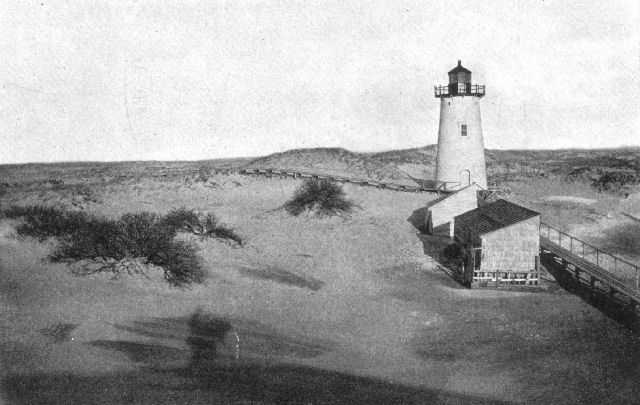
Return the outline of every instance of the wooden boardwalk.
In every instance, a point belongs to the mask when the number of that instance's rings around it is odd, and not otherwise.
[[[358,185],[403,192],[420,193],[433,193],[433,192],[446,194],[456,192],[459,188],[461,183],[448,182],[450,183],[423,180],[422,184],[410,185],[395,183],[391,183],[365,179],[350,178],[339,176],[335,176],[290,170],[246,168],[240,170],[240,174],[253,176],[260,175],[270,177],[312,178],[324,179],[340,183],[350,183]]]
[[[582,247],[582,254],[572,250],[574,240],[583,243],[575,238],[571,241],[571,247],[568,249],[561,245],[562,239],[559,240],[560,243],[553,241],[546,236],[541,235],[540,240],[540,245],[541,253],[549,253],[561,260],[564,268],[568,271],[573,271],[579,282],[580,280],[580,274],[584,273],[588,275],[591,288],[595,289],[597,283],[609,291],[610,294],[621,294],[628,298],[635,305],[640,304],[640,289],[638,285],[639,280],[638,267],[615,257],[608,255],[616,259],[616,270],[617,268],[618,260],[629,265],[629,271],[625,270],[616,272],[610,269],[604,268],[604,264],[600,265],[588,259],[589,255],[585,254],[584,246],[590,246],[585,244]],[[596,261],[600,257],[596,250]],[[542,224],[541,230],[548,225]],[[572,269],[568,268],[570,265]]]

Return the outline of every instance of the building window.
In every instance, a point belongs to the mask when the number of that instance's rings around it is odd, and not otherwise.
[[[461,125],[461,136],[467,136],[467,126],[468,125],[465,124]]]

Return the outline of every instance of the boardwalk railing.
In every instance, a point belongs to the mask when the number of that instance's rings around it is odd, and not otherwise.
[[[540,227],[540,235],[545,238],[561,247],[607,271],[628,285],[635,286],[635,290],[640,290],[640,266],[631,263],[591,245],[566,233],[554,228],[547,224],[541,222]]]
[[[339,176],[303,172],[292,170],[246,168],[239,171],[240,174],[253,176],[260,175],[271,177],[313,178],[322,179],[326,179],[334,182],[345,183],[351,183],[353,184],[397,191],[417,193],[426,192],[449,193],[457,191],[460,187],[460,182],[438,182],[432,181],[433,184],[426,185],[408,185],[371,180],[350,178]]]

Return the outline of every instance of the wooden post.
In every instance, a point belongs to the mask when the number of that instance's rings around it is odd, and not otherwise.
[[[596,262],[599,267],[599,251],[600,250],[596,249]]]
[[[596,281],[595,277],[591,276],[590,279],[590,287],[593,293],[594,291],[595,293],[595,281]]]
[[[572,254],[573,246],[573,237],[570,237],[570,251]]]

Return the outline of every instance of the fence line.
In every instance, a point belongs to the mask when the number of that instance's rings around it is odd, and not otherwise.
[[[596,264],[597,266],[622,279],[625,281],[629,281],[634,284],[636,289],[640,290],[640,266],[633,264],[610,253],[602,250],[579,239],[541,222],[540,225],[540,235],[555,243],[559,246],[584,259]]]

